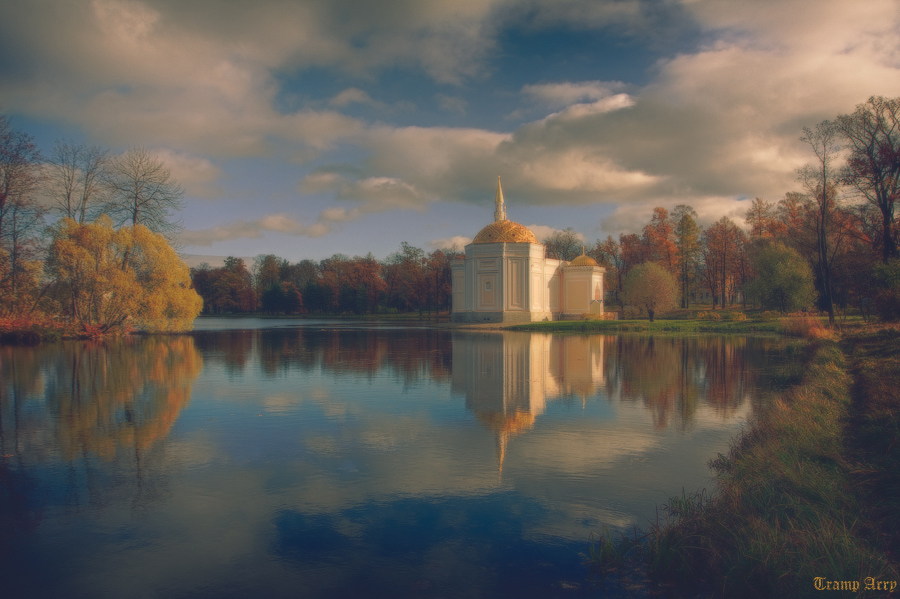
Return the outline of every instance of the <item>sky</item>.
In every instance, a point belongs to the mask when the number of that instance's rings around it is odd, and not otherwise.
[[[802,128],[852,111],[872,95],[900,96],[900,2],[892,0],[286,0],[25,0],[0,3],[0,112],[9,116],[13,127],[31,134],[46,156],[58,140],[99,145],[117,154],[141,145],[166,163],[185,191],[179,245],[187,261],[272,253],[291,261],[324,259],[335,254],[389,256],[404,241],[428,251],[467,244],[493,217],[497,177],[501,177],[509,219],[530,227],[539,237],[572,226],[586,242],[641,230],[656,206],[692,205],[705,226],[726,214],[739,223],[754,196],[773,202],[799,187],[795,171],[814,157],[801,140]]]

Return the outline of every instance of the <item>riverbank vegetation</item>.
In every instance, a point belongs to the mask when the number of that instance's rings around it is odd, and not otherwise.
[[[139,146],[113,158],[98,148],[58,142],[49,160],[43,157],[30,136],[11,127],[7,118],[0,114],[0,341],[35,341],[65,337],[91,337],[134,330],[153,331],[177,331],[189,328],[203,303],[191,286],[189,270],[169,243],[179,230],[173,215],[181,206],[182,191],[163,162]]]
[[[806,312],[786,313],[759,310],[731,311],[700,309],[674,310],[666,319],[614,319],[588,318],[577,320],[536,322],[506,327],[512,330],[543,332],[611,333],[620,332],[656,334],[692,334],[703,333],[726,334],[780,334],[793,337],[810,338],[830,337],[833,333],[827,324],[827,317]],[[862,322],[860,317],[850,317],[845,322]]]
[[[841,341],[819,340],[808,345],[808,362],[788,380],[799,381],[759,414],[728,455],[721,455],[710,464],[716,473],[715,488],[670,499],[661,518],[646,531],[613,538],[606,533],[591,548],[591,562],[600,575],[612,574],[621,581],[647,577],[661,587],[695,593],[699,586],[720,597],[794,597],[819,596],[823,587],[815,581],[859,581],[858,591],[845,596],[864,596],[866,579],[898,581],[900,529],[895,517],[900,509],[900,423],[900,329],[880,328],[845,334]]]

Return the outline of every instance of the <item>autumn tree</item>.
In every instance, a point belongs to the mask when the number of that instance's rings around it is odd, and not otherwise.
[[[677,250],[674,224],[670,218],[667,210],[662,207],[655,207],[651,218],[651,222],[643,228],[642,241],[646,249],[648,260],[658,264],[673,274],[677,272]]]
[[[866,103],[858,105],[854,113],[837,117],[835,125],[842,138],[847,144],[849,155],[846,167],[842,170],[842,180],[864,199],[867,204],[879,214],[881,229],[878,239],[880,243],[882,261],[886,263],[890,259],[898,257],[898,246],[894,212],[896,203],[900,197],[900,98],[887,99],[882,97],[870,97]]]
[[[751,201],[751,205],[745,214],[745,219],[746,223],[750,228],[750,235],[751,239],[769,239],[782,237],[786,232],[786,225],[777,218],[777,205],[757,197]]]
[[[745,294],[752,301],[767,309],[776,309],[782,312],[794,311],[803,308],[808,308],[814,305],[816,297],[812,271],[807,261],[795,250],[779,242],[765,242],[754,255],[754,269],[757,276],[745,286]]]
[[[647,311],[650,322],[654,321],[655,315],[670,310],[676,306],[678,293],[677,285],[671,273],[659,265],[653,262],[646,262],[631,268],[625,280],[625,295],[628,303],[639,307]]]
[[[105,169],[108,159],[107,152],[97,146],[90,146],[58,141],[54,147],[53,152],[47,166],[48,180],[48,191],[52,205],[52,211],[63,218],[70,218],[79,223],[84,223],[93,216],[92,211],[105,202],[107,189],[105,185],[106,174]]]
[[[63,219],[55,228],[46,268],[48,277],[55,283],[55,292],[64,314],[84,328],[97,327],[100,332],[132,326],[147,331],[188,330],[202,307],[202,299],[191,287],[189,270],[162,235],[154,233],[142,225],[115,230],[110,219],[104,216],[92,224],[80,224],[71,219]]]
[[[242,258],[230,256],[225,258],[224,265],[210,274],[210,280],[211,293],[209,297],[203,296],[210,311],[217,313],[251,312],[257,308],[257,297],[253,287],[251,274]]]
[[[622,301],[621,292],[623,288],[624,273],[625,267],[624,258],[619,244],[610,234],[605,241],[597,240],[594,248],[591,253],[592,257],[608,270],[604,278],[605,291],[611,292],[615,299],[622,307]]]
[[[259,305],[264,312],[273,313],[282,313],[293,314],[301,311],[303,307],[302,295],[293,283],[286,281],[278,281],[269,286],[261,293]]]
[[[424,311],[427,295],[428,280],[425,265],[426,260],[424,251],[402,241],[400,250],[389,255],[385,261],[384,270],[385,289],[389,305],[400,311],[418,310],[420,314]]]
[[[620,234],[619,239],[619,244],[622,255],[623,267],[623,275],[627,276],[627,272],[633,267],[648,260],[648,253],[647,248],[642,239],[637,234],[631,233],[629,234]]]
[[[718,295],[721,300],[721,307],[725,307],[729,293],[734,291],[736,267],[738,263],[741,232],[732,220],[724,216],[702,233],[702,258],[701,273],[714,300],[714,307]]]
[[[570,261],[581,254],[583,246],[582,240],[577,232],[573,228],[569,227],[563,230],[554,232],[542,240],[547,257],[566,261]]]
[[[171,238],[180,230],[180,225],[173,221],[174,213],[183,207],[183,191],[173,177],[170,170],[163,161],[155,157],[145,147],[133,147],[124,154],[111,159],[107,170],[106,183],[109,194],[109,198],[102,211],[110,215],[116,226],[125,225],[135,226],[139,224],[153,231]]]
[[[701,250],[701,229],[696,221],[698,217],[696,211],[690,206],[681,204],[676,206],[673,212],[675,243],[677,254],[677,262],[679,266],[679,278],[681,290],[681,308],[688,308],[690,304],[690,296],[695,284],[696,270],[698,266]]]

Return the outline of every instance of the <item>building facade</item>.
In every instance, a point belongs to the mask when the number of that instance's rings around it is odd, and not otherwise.
[[[512,323],[577,318],[587,313],[603,314],[603,278],[605,271],[590,256],[582,255],[569,262],[546,257],[545,248],[528,228],[507,219],[502,189],[498,180],[493,222],[484,227],[465,248],[464,258],[452,261],[452,321],[464,323],[495,322]]]

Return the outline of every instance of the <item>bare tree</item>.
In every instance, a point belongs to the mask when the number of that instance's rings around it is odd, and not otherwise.
[[[62,217],[70,218],[81,224],[92,217],[92,208],[98,208],[106,199],[106,189],[104,185],[105,169],[108,159],[107,152],[98,146],[79,145],[63,141],[57,141],[48,168],[49,190],[53,204],[52,210]]]
[[[546,252],[548,257],[562,260],[569,261],[580,255],[584,247],[582,241],[573,228],[569,227],[561,231],[556,231],[544,239],[542,242],[545,246]]]
[[[812,165],[808,165],[798,170],[798,178],[814,202],[813,216],[816,230],[817,262],[823,288],[823,298],[829,317],[830,326],[835,324],[831,270],[834,255],[829,249],[829,233],[832,227],[837,207],[837,191],[836,186],[838,182],[834,163],[840,149],[838,142],[839,129],[833,121],[823,121],[817,125],[814,131],[807,127],[803,128],[804,136],[799,139],[810,146],[818,161]]]
[[[4,266],[0,286],[3,296],[2,301],[6,309],[18,306],[25,283],[33,279],[33,274],[27,270],[28,262],[34,258],[38,247],[37,233],[43,225],[43,211],[35,199],[35,193],[41,183],[40,163],[41,157],[30,135],[11,129],[6,115],[0,115],[0,253],[4,254]],[[12,295],[6,297],[7,292]]]
[[[898,256],[898,248],[894,226],[894,206],[900,197],[900,98],[888,99],[881,97],[870,97],[866,103],[857,106],[854,114],[837,116],[836,125],[841,135],[847,142],[850,153],[847,165],[842,174],[842,179],[864,198],[868,204],[877,209],[881,217],[881,227],[880,236],[883,262]]]
[[[153,231],[164,235],[171,240],[181,229],[180,223],[174,221],[173,213],[183,208],[183,190],[172,176],[171,171],[162,161],[155,157],[145,147],[133,147],[124,154],[111,160],[107,170],[106,185],[110,196],[103,209],[113,220],[116,226],[141,224]]]
[[[12,129],[6,116],[0,114],[0,244],[6,244],[8,237],[8,219],[14,210],[18,210],[22,205],[35,202],[33,196],[40,182],[39,164],[41,157],[30,135]]]

